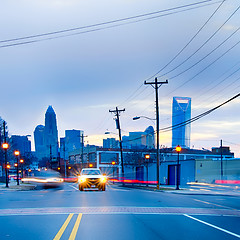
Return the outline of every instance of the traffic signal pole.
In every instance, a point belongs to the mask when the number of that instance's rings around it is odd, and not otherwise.
[[[158,88],[160,88],[162,84],[166,84],[168,83],[167,79],[165,82],[158,82],[157,78],[156,77],[154,82],[144,82],[145,85],[150,85],[155,89],[156,107],[156,121],[157,143],[157,189],[159,189],[160,181],[159,171],[160,167],[159,150],[159,111],[158,94]]]

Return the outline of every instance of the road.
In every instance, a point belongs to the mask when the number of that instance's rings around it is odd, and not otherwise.
[[[63,189],[50,189],[23,191],[0,191],[0,240],[20,240],[25,239],[37,240],[60,239],[109,240],[156,239],[170,240],[175,239],[225,239],[240,239],[240,197],[238,196],[224,194],[211,194],[211,189],[205,188],[207,194],[189,194],[184,191],[150,191],[142,189],[129,188],[125,188],[115,185],[109,185],[105,193],[91,190],[82,192],[78,191],[76,183],[66,183]],[[200,188],[204,190],[204,185]]]

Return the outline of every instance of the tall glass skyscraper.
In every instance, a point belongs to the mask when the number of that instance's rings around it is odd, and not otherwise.
[[[191,98],[187,97],[173,97],[172,112],[172,124],[173,126],[184,122],[190,119],[191,119]],[[191,128],[190,124],[186,124],[188,125],[180,126],[182,127],[173,128],[172,133],[172,147],[174,148],[178,145],[179,145],[183,148],[190,148],[190,136]]]
[[[53,155],[50,157],[54,158],[57,158],[58,156],[58,133],[57,126],[56,115],[52,107],[53,106],[49,106],[45,114],[45,120],[44,139],[44,143],[47,149],[49,149],[49,154]]]

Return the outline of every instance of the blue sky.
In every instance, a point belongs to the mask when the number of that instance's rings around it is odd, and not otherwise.
[[[154,125],[151,121],[144,119],[132,122],[132,117],[142,115],[154,118],[155,113],[154,91],[149,85],[144,86],[143,82],[157,72],[171,60],[187,43],[220,5],[221,1],[212,0],[197,6],[209,5],[191,10],[149,20],[88,33],[29,44],[2,48],[5,43],[0,43],[0,72],[1,90],[0,116],[8,122],[10,134],[33,135],[34,128],[39,124],[44,124],[44,115],[48,105],[52,105],[57,115],[59,137],[63,137],[65,129],[82,129],[89,137],[84,140],[94,144],[101,144],[105,130],[117,133],[113,116],[108,111],[118,106],[127,110],[121,115],[121,124],[124,135],[131,131],[144,131],[148,125]],[[226,20],[239,6],[238,0],[226,0],[213,17],[186,49],[165,69],[158,75],[163,75],[159,80],[169,79],[169,84],[161,87],[159,91],[160,99],[161,127],[171,126],[171,105],[173,96],[192,97],[192,116],[199,114],[227,100],[239,92],[240,86],[240,74],[237,69],[240,68],[240,43],[222,57],[219,58],[239,41],[240,31],[236,33],[219,48],[207,57],[209,53],[238,29],[240,22],[240,9],[205,46],[184,64],[170,73],[165,74],[181,63],[202,45]],[[1,10],[0,18],[1,40],[16,38],[94,24],[176,7],[201,1],[173,0],[134,0],[130,1],[120,0],[110,1],[84,0],[34,0],[2,0],[1,5]],[[197,148],[209,148],[219,145],[220,139],[227,145],[239,156],[240,143],[239,98],[200,120],[192,124],[191,145]],[[171,146],[171,132],[161,134],[161,145]],[[174,77],[205,57],[199,64],[178,76]],[[210,64],[218,58],[215,64]],[[199,73],[208,66],[207,70]]]

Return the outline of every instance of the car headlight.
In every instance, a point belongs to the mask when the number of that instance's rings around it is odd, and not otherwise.
[[[106,183],[107,182],[107,178],[104,176],[100,178],[101,183]]]
[[[83,183],[86,182],[86,177],[82,176],[81,176],[77,179],[79,179],[79,183]]]

